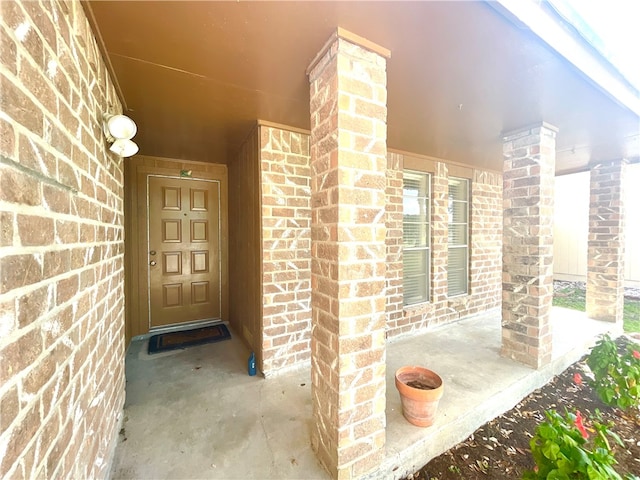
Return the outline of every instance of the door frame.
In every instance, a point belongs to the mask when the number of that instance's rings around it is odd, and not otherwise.
[[[149,176],[160,176],[180,177],[182,172],[190,172],[189,180],[219,181],[220,191],[219,217],[220,221],[220,281],[221,321],[228,321],[228,180],[226,165],[136,155],[125,162],[125,298],[125,334],[128,342],[132,337],[149,334],[149,300],[147,259],[148,255],[147,235],[148,215],[148,201],[147,180]]]

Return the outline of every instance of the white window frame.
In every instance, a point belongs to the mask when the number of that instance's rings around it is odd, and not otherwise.
[[[413,170],[403,170],[403,177],[403,306],[409,306],[430,302],[431,276],[431,215],[432,197],[431,174],[426,172]],[[407,195],[406,180],[411,177],[417,179],[422,178],[426,187],[424,195],[418,194]],[[408,220],[409,209],[416,209],[421,218],[417,221],[413,218]],[[411,258],[416,256],[420,251],[422,264],[418,262],[413,266],[407,265]],[[409,273],[416,270],[424,270],[418,274]],[[418,291],[411,295],[406,292]],[[410,232],[416,232],[413,237]],[[423,237],[421,242],[419,237]]]
[[[448,296],[452,297],[464,295],[468,295],[469,291],[469,249],[470,227],[471,182],[469,178],[449,177],[448,214],[448,226],[449,230],[448,241],[448,266],[447,270],[448,288]],[[453,182],[465,184],[465,198],[455,198],[452,192],[451,186]],[[462,237],[456,238],[452,233],[454,228],[460,229],[461,226],[465,233]],[[464,212],[464,218],[454,218],[454,212]],[[461,260],[460,264],[454,267],[452,261],[454,257]]]

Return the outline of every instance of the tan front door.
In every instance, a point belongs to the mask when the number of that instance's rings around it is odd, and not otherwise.
[[[148,224],[149,256],[148,254],[150,328],[221,318],[220,286],[220,247],[219,232],[220,186],[218,181],[193,180],[186,178],[172,178],[149,175],[148,180],[149,209]]]

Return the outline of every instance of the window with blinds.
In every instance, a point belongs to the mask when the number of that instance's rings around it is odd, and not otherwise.
[[[468,293],[469,235],[469,179],[449,177],[448,213],[448,296],[454,296]]]
[[[403,258],[404,278],[403,282],[404,296],[404,305],[410,305],[429,301],[430,277],[430,213],[431,209],[430,188],[430,174],[413,171],[404,171],[403,176]]]

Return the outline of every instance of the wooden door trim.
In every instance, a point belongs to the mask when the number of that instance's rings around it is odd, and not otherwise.
[[[186,168],[192,171],[192,180],[218,181],[220,188],[219,218],[221,314],[223,321],[228,321],[228,180],[226,165],[138,156],[129,159],[126,168],[128,174],[126,184],[128,204],[125,208],[125,215],[129,217],[125,229],[125,278],[126,329],[127,339],[149,333],[149,308],[148,297],[147,248],[148,202],[147,175],[176,177],[180,178],[180,171]]]

